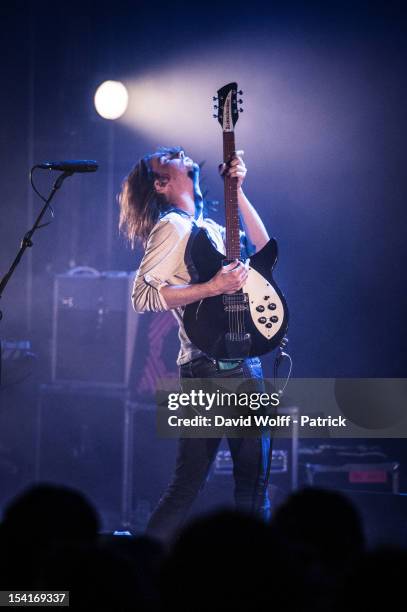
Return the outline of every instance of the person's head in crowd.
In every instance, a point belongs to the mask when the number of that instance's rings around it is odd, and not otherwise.
[[[335,491],[316,488],[306,488],[292,494],[276,511],[271,523],[272,529],[276,536],[292,543],[296,548],[315,555],[324,564],[340,567],[364,549],[364,537],[361,519],[357,510],[351,501],[344,495]]]
[[[15,539],[36,540],[44,542],[57,540],[80,541],[91,540],[96,538],[100,527],[98,514],[89,501],[78,491],[66,487],[49,484],[41,484],[24,491],[9,503],[4,513],[2,530],[6,537]]]
[[[43,554],[61,545],[76,544],[94,544],[97,540],[99,528],[99,519],[95,509],[80,492],[60,486],[41,484],[24,491],[10,502],[5,510],[3,520],[0,526],[0,578],[6,588],[19,588],[23,583],[27,589],[34,588],[35,574]]]
[[[180,612],[188,612],[192,609],[200,612],[217,609],[227,612],[238,609],[262,609],[283,606],[285,610],[303,611],[317,592],[314,582],[308,580],[308,570],[302,559],[292,555],[280,541],[275,539],[269,525],[264,521],[251,516],[227,510],[218,512],[198,519],[185,526],[175,540],[162,573],[161,589],[163,610],[175,607]]]

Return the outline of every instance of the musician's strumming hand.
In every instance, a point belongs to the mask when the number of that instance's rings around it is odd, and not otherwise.
[[[244,150],[240,150],[235,152],[229,162],[220,164],[219,167],[219,171],[222,177],[226,175],[233,178],[237,178],[237,186],[239,189],[242,185],[247,173],[247,169],[243,160]]]
[[[232,294],[242,288],[246,281],[248,276],[248,271],[247,266],[237,259],[227,265],[222,267],[212,279],[208,283],[211,295]]]

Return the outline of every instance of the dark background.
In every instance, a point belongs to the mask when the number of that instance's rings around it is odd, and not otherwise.
[[[245,149],[249,172],[245,189],[280,245],[280,255],[276,277],[287,296],[291,313],[290,338],[296,376],[403,376],[405,292],[404,282],[405,218],[404,210],[406,99],[406,57],[405,16],[402,2],[304,3],[283,2],[218,3],[154,2],[115,2],[40,5],[22,1],[1,8],[1,91],[0,274],[6,271],[20,239],[41,202],[31,192],[27,178],[30,165],[45,159],[93,158],[101,162],[98,174],[75,176],[65,183],[55,202],[56,222],[36,236],[32,258],[26,257],[3,298],[2,338],[32,338],[41,354],[49,329],[51,276],[74,265],[91,265],[98,269],[136,269],[141,253],[132,253],[117,232],[117,207],[114,200],[122,179],[138,157],[160,144],[168,144],[151,124],[133,128],[121,122],[105,122],[95,112],[92,99],[97,85],[107,78],[130,80],[151,76],[157,83],[157,105],[171,110],[173,88],[165,90],[166,69],[175,74],[178,67],[199,66],[190,84],[180,80],[178,89],[204,101],[208,116],[197,113],[187,96],[180,103],[171,132],[199,160],[206,159],[205,176],[211,199],[220,199],[223,191],[215,170],[221,154],[221,135],[216,122],[210,123],[210,99],[214,91],[205,89],[205,77],[212,73],[226,80],[236,80],[245,91],[246,111],[237,127],[237,144]],[[113,180],[109,190],[109,139],[114,129]],[[46,192],[51,177],[46,172],[40,183]]]
[[[182,144],[197,161],[205,160],[204,173],[209,199],[222,199],[222,186],[216,170],[221,154],[221,131],[211,116],[211,97],[222,84],[235,79],[245,92],[245,111],[236,129],[237,144],[244,149],[248,171],[245,190],[279,244],[280,254],[275,277],[287,297],[291,315],[289,334],[295,377],[405,377],[405,245],[406,19],[403,2],[183,2],[98,2],[42,3],[18,2],[2,4],[0,48],[1,75],[0,186],[0,276],[6,272],[21,238],[41,206],[28,183],[29,167],[46,159],[90,158],[100,161],[98,173],[69,178],[55,200],[56,219],[34,237],[34,250],[26,256],[3,296],[0,339],[29,339],[38,356],[39,380],[48,381],[53,275],[83,264],[102,270],[135,270],[142,254],[139,248],[133,253],[118,233],[116,196],[123,178],[137,159],[160,144]],[[153,102],[123,121],[107,122],[98,116],[92,103],[96,87],[108,78],[123,80],[139,100],[147,90]],[[48,172],[37,178],[41,189],[47,193],[52,176]],[[273,355],[264,358],[266,373],[271,371]],[[176,343],[168,349],[177,354]]]

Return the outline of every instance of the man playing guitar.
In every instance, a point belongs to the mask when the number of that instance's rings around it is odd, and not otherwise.
[[[231,361],[217,360],[209,357],[192,344],[185,332],[182,318],[185,305],[213,296],[234,293],[243,287],[248,273],[246,265],[238,259],[223,267],[207,282],[195,282],[193,269],[186,255],[188,243],[196,226],[204,229],[219,252],[224,252],[224,229],[212,220],[203,217],[203,200],[199,183],[199,166],[178,147],[161,149],[141,159],[126,178],[119,199],[121,211],[120,226],[132,243],[138,238],[144,240],[145,252],[134,283],[132,299],[135,310],[139,312],[172,310],[180,325],[179,334],[181,346],[177,361],[181,378],[196,377],[200,378],[229,376],[262,378],[261,360],[256,357]],[[150,519],[147,531],[159,537],[168,537],[182,522],[205,480],[220,443],[220,439],[179,438],[175,474]],[[234,464],[235,502],[238,509],[268,517],[269,503],[267,492],[271,455],[271,441],[267,437],[228,439]],[[245,231],[240,233],[242,248],[247,256],[260,250],[270,240],[267,231],[258,214],[244,193],[242,187],[247,171],[243,158],[243,151],[237,151],[227,163],[221,166],[221,173],[236,179],[240,217]]]

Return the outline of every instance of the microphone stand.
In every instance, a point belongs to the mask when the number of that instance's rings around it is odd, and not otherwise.
[[[33,246],[32,238],[36,230],[41,227],[40,223],[47,209],[57,190],[61,187],[64,180],[74,173],[71,171],[65,171],[58,176],[48,197],[45,201],[45,204],[37,217],[34,224],[30,230],[26,232],[23,238],[18,252],[13,262],[10,267],[9,271],[5,274],[0,283],[0,300],[4,290],[20,261],[26,249]],[[0,320],[2,319],[3,315],[0,309]]]

